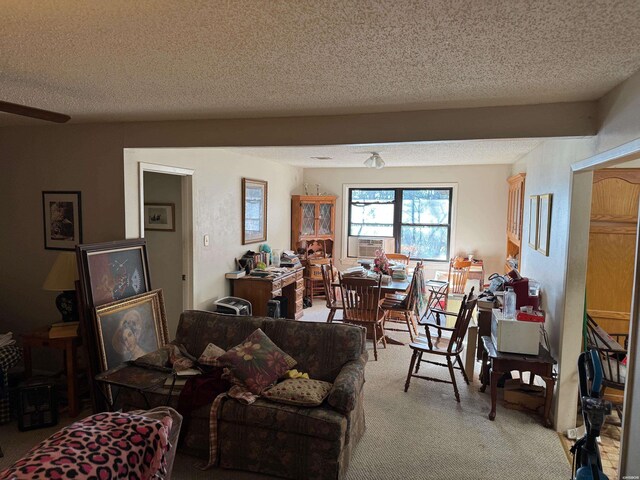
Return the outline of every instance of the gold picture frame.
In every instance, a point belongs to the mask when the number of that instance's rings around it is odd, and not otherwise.
[[[538,212],[539,196],[535,195],[531,195],[529,198],[529,220],[528,239],[528,243],[530,247],[536,250],[538,246]]]
[[[96,330],[100,362],[103,371],[113,368],[128,361],[136,359],[143,355],[154,351],[168,343],[169,339],[162,290],[156,289],[127,299],[114,302],[96,308]]]
[[[266,241],[267,237],[267,208],[268,186],[267,181],[255,180],[246,178],[242,178],[242,245]]]
[[[552,199],[552,194],[547,194],[539,195],[538,212],[538,224],[537,245],[536,250],[546,256],[549,256],[549,250],[551,227]]]

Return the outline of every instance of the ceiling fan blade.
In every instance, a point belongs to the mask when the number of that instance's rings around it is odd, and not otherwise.
[[[67,115],[59,113],[26,106],[3,101],[0,101],[0,111],[2,112],[24,116],[35,118],[58,123],[65,123],[70,120],[71,117]]]

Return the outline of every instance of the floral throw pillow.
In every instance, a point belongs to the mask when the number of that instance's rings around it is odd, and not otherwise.
[[[268,389],[263,392],[263,396],[268,399],[273,401],[292,405],[313,407],[321,404],[328,395],[332,387],[332,383],[317,380],[301,378],[287,379]]]
[[[218,358],[220,364],[228,367],[236,378],[243,382],[247,389],[256,394],[261,394],[264,389],[271,385],[282,376],[291,368],[296,365],[296,361],[271,341],[261,329],[257,329],[241,343]]]

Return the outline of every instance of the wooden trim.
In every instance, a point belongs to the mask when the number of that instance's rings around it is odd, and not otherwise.
[[[591,222],[603,222],[626,223],[630,223],[635,225],[638,219],[637,215],[605,215],[591,214]]]
[[[603,180],[615,178],[633,184],[640,184],[640,169],[634,168],[608,168],[610,169],[605,169],[594,171],[593,178],[593,182],[594,184]]]
[[[630,321],[630,313],[621,312],[615,311],[609,311],[599,310],[587,309],[587,311],[591,317],[598,318],[603,318],[615,320],[623,320]]]
[[[519,173],[512,176],[507,179],[508,183],[512,184],[516,184],[522,181],[526,178],[526,173]]]
[[[632,235],[636,235],[636,226],[633,224],[629,224],[611,223],[604,222],[597,224],[593,224],[590,226],[589,233],[592,234],[611,234]]]

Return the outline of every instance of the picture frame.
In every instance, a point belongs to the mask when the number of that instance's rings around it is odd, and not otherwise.
[[[175,232],[175,203],[144,203],[144,213],[145,217],[144,222],[144,226],[145,230],[158,231],[166,231]]]
[[[529,198],[529,211],[530,213],[529,218],[528,241],[529,246],[535,250],[538,248],[538,238],[537,240],[538,232],[538,210],[539,196],[535,195],[531,195]]]
[[[98,348],[101,365],[103,371],[116,367],[128,361],[132,361],[165,345],[169,342],[168,330],[162,290],[156,289],[133,297],[103,305],[95,309],[96,329],[98,340]]]
[[[266,241],[267,237],[267,209],[268,187],[267,181],[242,178],[242,245]]]
[[[43,219],[44,243],[44,248],[50,250],[74,250],[77,244],[82,243],[81,191],[42,191]]]
[[[81,245],[76,248],[82,295],[86,305],[89,310],[104,304],[134,296],[151,290],[146,242],[143,238],[128,240],[95,244]]]
[[[152,290],[145,239],[131,239],[125,240],[82,245],[76,246],[76,254],[79,273],[79,279],[76,284],[80,302],[80,330],[88,362],[90,391],[94,410],[99,411],[108,407],[99,393],[93,378],[104,370],[99,356],[98,339],[95,320],[97,307],[145,293]]]
[[[549,256],[549,248],[551,228],[552,198],[552,194],[539,195],[538,217],[537,251],[546,256]]]

